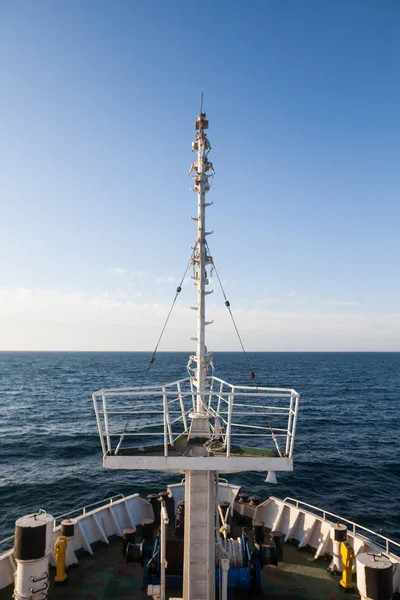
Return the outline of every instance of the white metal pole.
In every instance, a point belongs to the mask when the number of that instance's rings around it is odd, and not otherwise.
[[[161,600],[165,600],[166,597],[165,592],[166,585],[165,584],[166,552],[166,534],[167,532],[166,527],[169,522],[167,511],[164,502],[161,508],[161,537],[160,560],[160,572]]]
[[[221,559],[222,580],[221,591],[222,600],[227,600],[228,588],[228,579],[229,563],[229,559],[224,558],[226,559]]]
[[[97,398],[94,393],[93,395],[92,393],[92,398],[93,400],[96,418],[98,428],[99,432],[101,445],[103,454],[103,456],[106,456],[106,448],[104,442],[104,436],[98,408],[97,402]]]
[[[298,409],[299,401],[299,397],[297,394],[295,402],[295,409],[294,407],[295,412],[293,421],[292,426],[292,433],[291,437],[290,450],[289,457],[292,457],[294,444],[295,434],[297,421]]]
[[[177,385],[178,392],[182,417],[184,428],[184,430],[185,434],[188,430],[187,422],[186,417],[184,406],[183,397],[182,395],[180,382],[178,382]]]
[[[195,411],[196,407],[196,401],[194,391],[193,379],[191,377],[190,380],[190,385],[192,397],[192,403],[193,411]]]
[[[232,418],[233,400],[233,393],[231,393],[228,397],[228,419],[226,437],[226,456],[230,458],[231,440],[231,422]]]
[[[167,395],[165,391],[164,390],[164,394],[166,397],[165,405],[166,409],[166,420],[168,432],[169,440],[170,445],[173,446],[173,440],[172,431],[171,422],[168,405]]]
[[[288,425],[286,443],[285,452],[288,457],[289,454],[291,436],[291,427],[293,416],[293,395],[291,395],[290,399],[290,403],[288,419]]]
[[[168,456],[168,447],[167,426],[167,396],[165,388],[162,388],[163,396],[163,401],[164,423],[164,457],[167,458]]]
[[[220,387],[218,397],[217,411],[216,411],[218,415],[219,415],[221,403],[221,397],[223,389],[223,383],[221,380],[220,385]]]
[[[109,429],[108,416],[107,411],[106,398],[104,394],[102,396],[103,411],[104,417],[105,431],[107,442],[107,448],[109,453],[111,454],[111,442]]]
[[[197,181],[197,196],[198,206],[197,229],[197,249],[195,257],[197,268],[196,274],[197,294],[197,348],[196,355],[197,359],[196,378],[198,394],[196,400],[196,413],[205,413],[203,401],[204,386],[205,380],[205,285],[206,279],[205,274],[206,270],[205,247],[205,189],[207,178],[204,172],[205,144],[205,134],[203,128],[204,121],[202,113],[198,116],[199,128],[198,138]]]

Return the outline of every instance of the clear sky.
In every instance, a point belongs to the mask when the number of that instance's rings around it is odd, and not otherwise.
[[[196,198],[187,175],[193,156],[190,149],[200,94],[203,90],[216,176],[207,200],[215,202],[207,214],[210,247],[248,350],[400,350],[400,170],[400,4],[395,0],[272,0],[196,2],[145,0],[27,1],[3,0],[0,5],[0,350],[152,350],[195,240]],[[192,280],[185,283],[161,350],[194,349],[195,313],[188,308],[196,301]],[[215,350],[239,350],[216,280],[211,282],[215,292],[209,299],[208,347]]]

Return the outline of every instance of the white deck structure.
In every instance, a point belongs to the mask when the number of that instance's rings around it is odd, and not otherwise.
[[[256,515],[269,529],[284,532],[286,540],[296,540],[301,547],[306,546],[315,550],[315,559],[324,554],[332,555],[332,547],[331,530],[338,521],[347,525],[349,541],[356,553],[363,552],[383,552],[389,556],[394,566],[393,571],[394,592],[400,592],[400,544],[384,536],[343,517],[292,498],[279,499],[271,497],[256,508]],[[75,553],[82,549],[91,554],[95,552],[93,545],[97,542],[109,543],[109,538],[115,535],[122,537],[122,530],[127,527],[138,526],[144,518],[152,517],[152,506],[137,494],[126,496],[119,494],[111,498],[85,507],[81,507],[56,517],[54,521],[54,542],[60,534],[60,521],[65,518],[75,518],[78,522],[74,539],[71,543],[71,550],[67,556],[67,565],[79,562]],[[16,565],[13,555],[14,535],[0,541],[0,591],[13,583]],[[248,505],[235,502],[240,486],[236,486],[219,479],[217,491],[217,501],[227,501],[239,511],[248,511]],[[185,481],[167,486],[176,503],[185,498]]]

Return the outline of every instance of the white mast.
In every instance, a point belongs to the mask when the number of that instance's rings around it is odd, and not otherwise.
[[[195,412],[191,415],[196,421],[192,425],[192,434],[209,436],[208,422],[205,421],[207,414],[203,400],[203,395],[206,391],[206,383],[208,364],[205,340],[205,327],[208,323],[205,319],[205,296],[212,292],[206,292],[206,287],[208,283],[206,269],[208,264],[212,263],[212,258],[206,254],[205,208],[210,205],[205,202],[205,195],[209,188],[208,180],[210,173],[213,173],[213,168],[207,157],[210,147],[205,131],[208,127],[208,122],[206,114],[202,112],[202,95],[200,110],[195,126],[197,131],[196,140],[192,145],[193,151],[197,151],[197,161],[192,164],[190,174],[194,180],[195,184],[193,191],[197,193],[198,210],[197,219],[197,241],[194,256],[192,260],[195,267],[195,283],[197,287],[197,335],[195,339],[197,344],[195,360],[196,364],[194,383],[198,393]]]
[[[214,470],[191,470],[185,470],[185,523],[184,548],[183,600],[215,600],[215,546],[216,538],[215,521],[217,474]],[[197,194],[198,210],[197,219],[197,240],[192,262],[195,267],[195,283],[197,287],[197,321],[196,356],[191,358],[196,364],[193,382],[197,392],[196,408],[190,415],[191,419],[190,438],[211,438],[208,410],[203,398],[207,390],[207,372],[210,361],[205,342],[205,328],[207,324],[205,317],[205,302],[207,279],[206,268],[213,260],[206,252],[205,210],[206,208],[205,195],[209,189],[208,176],[214,171],[207,157],[210,145],[205,133],[208,128],[208,122],[202,110],[202,96],[199,114],[195,124],[196,130],[196,140],[192,145],[192,150],[197,152],[197,161],[191,165],[190,174],[194,181],[194,190]],[[192,456],[207,457],[207,451],[201,442],[192,448]]]

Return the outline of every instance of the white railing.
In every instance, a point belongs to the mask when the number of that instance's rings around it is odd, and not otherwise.
[[[135,454],[158,442],[160,455],[168,456],[171,451],[178,446],[184,435],[189,433],[191,414],[196,409],[197,397],[201,397],[204,409],[208,414],[212,431],[211,445],[217,453],[230,458],[234,445],[265,448],[269,446],[281,457],[292,458],[299,401],[299,395],[293,389],[243,386],[236,386],[211,375],[207,380],[207,391],[201,395],[195,388],[190,377],[164,385],[126,388],[104,389],[92,394],[102,449],[104,456],[127,452]],[[136,448],[129,448],[129,443],[134,444]]]
[[[109,498],[98,501],[85,506],[74,509],[60,515],[54,517],[53,524],[53,530],[63,520],[67,518],[79,518],[86,515],[87,511],[96,507],[106,507],[110,506],[117,500],[125,498],[124,494],[118,494]],[[13,547],[15,535],[10,536],[0,541],[0,554],[5,551]]]
[[[293,503],[296,508],[303,508],[310,509],[315,512],[321,513],[323,520],[327,520],[327,516],[339,521],[347,526],[348,531],[354,536],[360,532],[366,532],[379,540],[378,544],[386,554],[395,554],[390,548],[395,546],[398,557],[400,554],[400,543],[397,542],[385,536],[348,519],[305,502],[287,496],[282,502],[289,503]]]

